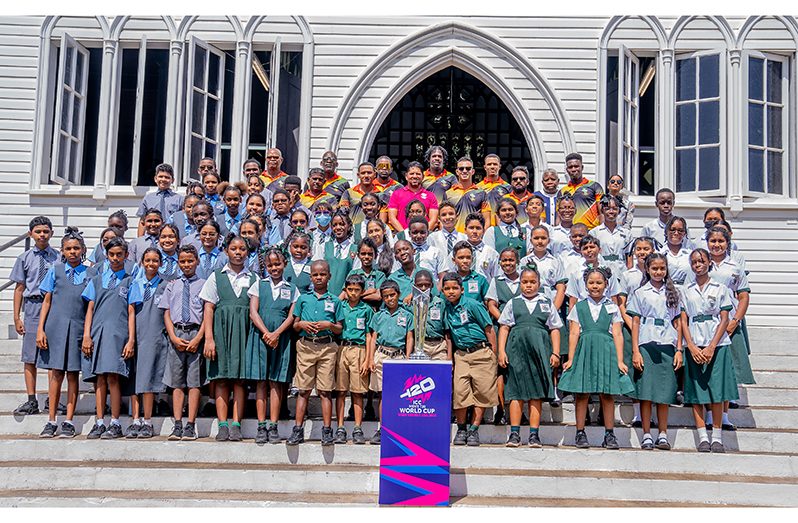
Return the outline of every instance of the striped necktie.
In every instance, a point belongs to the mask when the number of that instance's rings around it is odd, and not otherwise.
[[[514,224],[509,224],[505,227],[507,228],[507,232],[509,237],[515,237],[515,229],[516,229]]]
[[[39,250],[36,254],[39,258],[38,270],[37,275],[37,281],[36,285],[39,286],[43,280],[47,271],[47,266],[45,258],[46,250]]]
[[[158,206],[159,204],[159,210],[161,213],[163,218],[166,219],[166,213],[165,211],[166,207],[165,205],[166,191],[158,191],[159,201]]]
[[[187,324],[190,320],[190,282],[188,279],[184,279],[183,282],[182,302],[181,311],[181,317],[182,323]]]
[[[449,233],[447,233],[447,249],[449,256],[450,254],[451,256],[455,241],[455,232],[453,231]]]
[[[336,258],[340,258],[342,247],[340,243],[336,242],[334,246],[334,257]]]
[[[67,270],[67,274],[68,278],[73,285],[78,283],[77,282],[77,267],[72,267]]]
[[[118,285],[118,281],[116,273],[112,273],[109,280],[108,285],[108,289],[114,289]]]
[[[212,257],[211,253],[204,252],[203,264],[203,268],[207,270],[211,268]]]
[[[145,288],[144,292],[143,301],[147,301],[151,298],[152,294],[152,286],[149,282],[145,284]]]
[[[169,276],[173,275],[175,270],[175,260],[170,255],[166,260],[166,268],[165,273],[168,277]]]

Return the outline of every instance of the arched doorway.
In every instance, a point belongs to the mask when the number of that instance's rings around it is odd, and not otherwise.
[[[483,178],[482,160],[486,154],[497,153],[502,161],[501,175],[508,181],[514,166],[523,165],[529,169],[531,187],[534,175],[532,155],[519,126],[505,104],[492,90],[475,77],[456,67],[451,66],[435,73],[411,89],[396,105],[382,123],[371,146],[369,160],[373,162],[380,156],[387,155],[393,159],[395,169],[401,181],[408,163],[415,160],[424,163],[424,153],[431,144],[443,145],[449,153],[447,170],[453,172],[458,157],[468,156],[474,160],[476,169],[475,182]]]

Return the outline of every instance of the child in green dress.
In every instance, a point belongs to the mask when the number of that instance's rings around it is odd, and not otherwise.
[[[200,298],[205,302],[204,309],[205,344],[204,351],[207,367],[207,379],[215,383],[216,409],[218,424],[217,441],[242,441],[240,421],[243,417],[246,394],[244,380],[253,378],[243,369],[246,360],[247,338],[249,327],[249,298],[247,291],[257,280],[257,276],[248,269],[246,265],[249,254],[248,242],[240,236],[229,234],[223,245],[229,261],[222,269],[214,271],[208,278],[200,292]],[[233,422],[228,424],[228,405],[231,387],[233,391]]]
[[[628,375],[628,369],[623,360],[622,318],[618,306],[604,294],[612,274],[609,270],[601,267],[586,269],[583,278],[589,297],[578,302],[567,315],[570,323],[569,342],[569,358],[564,364],[559,386],[561,390],[575,394],[576,415],[576,428],[575,445],[579,448],[588,448],[589,444],[584,428],[590,394],[599,394],[605,427],[603,447],[617,450],[619,446],[614,433],[614,395],[633,393],[634,387]]]
[[[311,258],[310,254],[311,248],[311,239],[308,234],[300,231],[294,231],[287,237],[285,242],[288,246],[288,262],[284,274],[284,278],[298,289],[300,293],[310,292],[312,289],[310,274]]]
[[[263,262],[268,276],[252,285],[248,291],[250,299],[249,310],[252,327],[248,340],[247,365],[257,377],[256,394],[256,405],[258,425],[255,444],[279,443],[280,439],[277,428],[282,399],[283,386],[291,381],[293,372],[291,342],[291,332],[293,307],[299,296],[297,289],[283,278],[286,260],[281,250],[277,248],[271,248],[263,254]],[[269,401],[269,423],[266,422],[267,394]]]
[[[554,398],[554,387],[552,369],[559,365],[561,319],[551,300],[543,294],[538,294],[540,287],[540,276],[533,264],[522,269],[520,277],[520,296],[514,297],[506,303],[499,318],[498,359],[500,367],[508,369],[505,396],[510,402],[510,417],[511,431],[506,445],[510,447],[520,446],[520,426],[524,401],[528,402],[530,430],[528,442],[530,447],[540,447],[539,428],[543,400]]]

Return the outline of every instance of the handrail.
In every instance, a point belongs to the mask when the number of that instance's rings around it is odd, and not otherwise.
[[[30,250],[30,236],[28,232],[26,232],[21,234],[13,239],[0,246],[0,253],[1,253],[9,248],[14,246],[21,241],[25,239],[25,251]],[[12,281],[9,281],[0,286],[0,293],[16,283]]]

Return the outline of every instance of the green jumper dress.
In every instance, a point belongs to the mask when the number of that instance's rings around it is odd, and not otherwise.
[[[746,384],[748,385],[756,383],[754,378],[749,356],[750,352],[750,345],[744,317],[730,337],[732,343],[729,347],[735,374],[738,384]]]
[[[517,250],[519,254],[519,260],[527,255],[526,236],[525,232],[516,223],[516,227],[519,227],[519,236],[513,237],[505,234],[499,225],[494,226],[494,236],[495,250],[500,254],[506,247],[511,247]]]
[[[640,351],[644,364],[642,373],[630,366],[628,371],[634,373],[635,392],[629,395],[633,398],[660,404],[671,404],[675,402],[678,386],[676,373],[673,367],[673,362],[675,355],[675,346],[668,344],[661,344],[651,342],[639,346]]]
[[[551,338],[547,324],[548,314],[542,311],[540,307],[541,301],[537,302],[531,315],[522,297],[511,301],[515,324],[510,331],[506,347],[506,351],[509,362],[505,392],[505,400],[513,400],[550,399],[555,397],[550,358],[552,351]]]
[[[246,368],[248,374],[257,380],[266,380],[283,383],[287,383],[292,380],[294,372],[294,360],[292,356],[291,329],[286,330],[279,338],[277,347],[272,348],[263,343],[260,331],[253,324],[248,337],[247,360]],[[283,288],[277,300],[273,299],[271,286],[268,280],[261,280],[259,284],[259,305],[258,312],[267,329],[272,333],[284,322],[293,303],[293,297],[296,289],[292,286],[290,290],[291,298],[283,298]]]
[[[708,404],[739,399],[736,376],[734,371],[732,350],[730,345],[721,345],[716,348],[711,361],[707,364],[697,364],[687,349],[684,354],[685,368],[684,391],[684,403],[689,404]]]
[[[246,289],[242,290],[241,295],[237,297],[228,278],[224,272],[217,270],[215,274],[219,299],[214,311],[213,326],[213,335],[216,346],[216,356],[214,360],[206,359],[207,371],[207,379],[211,381],[222,379],[234,380],[243,379],[258,379],[257,376],[250,375],[247,366],[247,336],[250,328],[249,313],[249,297]],[[255,281],[255,275],[251,273],[249,283],[250,287]]]
[[[515,296],[520,296],[520,281],[517,291],[514,293],[504,280],[498,279],[495,280],[496,286],[497,301],[498,311],[502,312],[506,304],[512,300]],[[505,380],[506,384],[508,370],[507,368],[503,368],[499,365],[497,372],[499,377]],[[494,320],[494,329],[498,334],[499,325],[497,320]]]
[[[619,369],[613,337],[609,332],[612,318],[603,304],[597,321],[593,320],[588,303],[583,300],[575,304],[580,324],[581,330],[572,366],[562,374],[558,385],[561,390],[573,393],[596,393],[614,395],[633,393],[635,389],[629,376],[621,373]]]
[[[300,273],[296,274],[294,271],[293,265],[289,257],[284,272],[284,279],[298,289],[300,293],[310,292],[312,289],[312,283],[310,277],[310,268],[311,260],[307,259]]]

